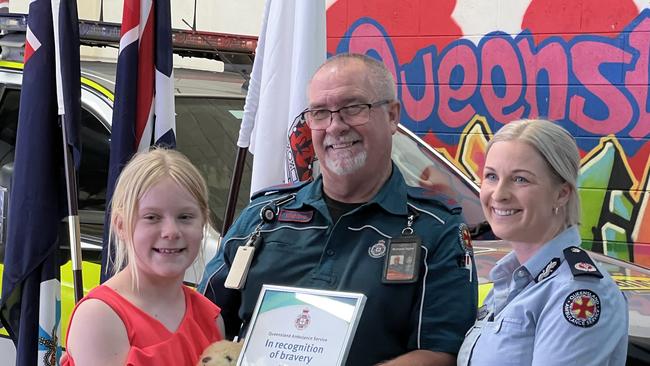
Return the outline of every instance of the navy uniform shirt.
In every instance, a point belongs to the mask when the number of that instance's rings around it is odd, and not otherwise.
[[[510,253],[500,260],[490,273],[494,287],[485,300],[487,317],[476,324],[463,345],[463,352],[471,353],[469,364],[473,366],[492,365],[624,365],[627,351],[628,335],[628,312],[626,299],[608,273],[597,266],[579,246],[581,242],[577,227],[570,227],[555,238],[541,247],[524,265],[520,265],[514,253]],[[459,365],[468,363],[462,363],[463,355],[459,355]],[[472,339],[476,340],[473,349],[470,343]]]
[[[473,263],[469,267],[461,263],[466,253],[460,228],[464,226],[460,210],[433,199],[422,189],[407,187],[399,170],[394,165],[391,177],[372,200],[341,216],[337,222],[333,223],[324,200],[321,179],[305,185],[296,191],[286,190],[256,198],[243,212],[224,238],[219,252],[208,265],[199,289],[221,307],[227,327],[251,318],[262,284],[283,285],[364,293],[367,299],[347,361],[348,365],[369,365],[393,358],[417,348],[456,354],[465,334],[475,319],[477,303],[477,278]],[[416,213],[413,225],[414,233],[422,239],[419,280],[411,284],[383,284],[382,279],[386,249],[391,238],[398,237],[406,226],[410,212]],[[276,220],[261,227],[263,243],[253,260],[245,287],[241,292],[224,288],[223,283],[238,246],[243,245],[260,222],[260,209],[270,202],[294,193],[296,197],[280,207]]]

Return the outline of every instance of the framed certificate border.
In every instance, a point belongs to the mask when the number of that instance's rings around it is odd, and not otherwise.
[[[293,365],[308,364],[309,352],[316,354],[323,350],[318,357],[327,365],[344,365],[366,301],[366,296],[360,293],[343,292],[270,285],[263,285],[250,321],[241,353],[236,366],[270,365],[279,364]],[[312,334],[333,334],[337,336],[303,337],[305,339],[321,341],[314,346],[311,342],[301,342],[301,332],[309,326]],[[320,321],[310,323],[309,311],[318,312]],[[271,335],[281,337],[281,342],[268,340]],[[295,352],[297,346],[306,351],[302,355]],[[273,316],[260,321],[266,314],[271,314],[274,310]],[[304,308],[301,314],[295,310],[297,307]],[[290,359],[280,357],[291,354]],[[290,327],[293,332],[287,331],[288,323]]]

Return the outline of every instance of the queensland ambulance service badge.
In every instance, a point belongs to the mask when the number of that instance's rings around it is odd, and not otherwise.
[[[566,299],[563,305],[563,313],[566,320],[573,325],[586,328],[593,326],[598,322],[601,310],[600,306],[601,306],[599,298],[592,290],[583,289],[572,292]]]

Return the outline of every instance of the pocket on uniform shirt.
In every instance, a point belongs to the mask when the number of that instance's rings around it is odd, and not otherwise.
[[[509,331],[517,331],[517,330],[521,331],[523,327],[523,320],[519,318],[506,317],[502,317],[499,321],[497,332],[501,331],[501,329]]]
[[[264,242],[265,249],[271,250],[274,251],[280,251],[289,253],[293,253],[297,252],[295,246],[289,243],[276,241],[270,241],[268,242]]]
[[[503,361],[502,365],[521,365],[530,364],[531,360],[532,351],[534,344],[534,328],[531,333],[525,326],[523,319],[511,317],[503,317],[495,321],[493,329],[495,335],[499,340],[499,349],[509,356]]]

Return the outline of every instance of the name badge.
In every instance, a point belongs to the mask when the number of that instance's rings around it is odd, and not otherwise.
[[[415,235],[403,235],[396,238],[391,239],[388,244],[387,254],[385,257],[383,274],[382,278],[382,282],[388,284],[411,283],[418,281],[419,271],[419,263],[421,248],[421,240],[419,236]]]

